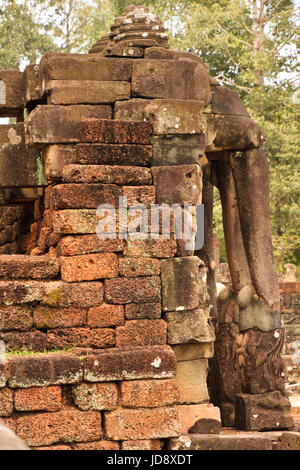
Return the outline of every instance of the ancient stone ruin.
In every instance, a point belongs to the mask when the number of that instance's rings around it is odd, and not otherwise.
[[[145,7],[128,7],[112,26],[111,32],[100,39],[87,54],[46,53],[38,65],[29,65],[24,72],[0,71],[0,117],[17,117],[17,123],[0,126],[0,278],[0,337],[9,353],[0,365],[0,417],[30,448],[115,450],[219,448],[272,449],[272,441],[263,435],[222,435],[219,424],[247,431],[289,430],[294,427],[289,400],[285,397],[286,368],[281,356],[283,337],[278,279],[273,262],[268,199],[268,158],[261,129],[252,121],[237,94],[212,78],[198,55],[168,49],[168,36],[159,19]],[[171,219],[171,237],[163,237],[161,220],[155,227],[149,211],[155,204],[164,207],[189,205],[192,209],[191,223],[195,229],[197,206],[204,203],[205,235],[203,247],[197,247],[195,236],[176,238],[176,221]],[[217,304],[213,250],[212,205],[213,185],[219,188],[222,200],[224,227],[232,287],[222,291]],[[107,225],[116,228],[116,238],[103,222],[104,214],[96,208],[106,203],[109,210],[119,207],[121,197],[128,199],[124,217],[139,229],[140,237],[126,237],[120,212],[114,222],[105,214]],[[129,208],[142,204],[145,209],[141,219]]]

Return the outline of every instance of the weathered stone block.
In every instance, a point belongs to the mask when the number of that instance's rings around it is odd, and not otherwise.
[[[114,442],[105,440],[101,440],[99,441],[89,442],[83,443],[73,444],[72,449],[75,450],[97,451],[101,451],[103,450],[105,451],[120,450],[120,445],[118,442]]]
[[[13,391],[6,387],[0,389],[0,416],[2,417],[6,417],[11,415],[13,411],[14,406],[13,401]]]
[[[152,133],[152,126],[147,122],[121,121],[117,120],[95,119],[84,119],[80,124],[80,136],[82,142],[92,142],[124,144],[150,144],[150,136]]]
[[[236,424],[236,428],[248,431],[260,431],[271,430],[288,429],[294,427],[293,419],[290,413],[291,405],[288,399],[283,397],[279,391],[274,391],[274,392],[263,394],[240,394],[236,395],[236,410],[235,414]]]
[[[181,434],[187,434],[190,427],[194,425],[197,420],[205,418],[208,419],[212,419],[220,421],[220,411],[218,407],[214,407],[211,403],[204,403],[206,404],[184,405],[178,405],[177,407],[179,414],[180,421],[181,427]]]
[[[197,420],[195,424],[190,428],[188,432],[191,434],[220,434],[222,427],[222,423],[218,420],[206,418],[202,418],[198,420]]]
[[[80,255],[73,257],[62,257],[61,262],[62,280],[68,282],[76,282],[117,277],[118,273],[118,262],[117,255],[112,253],[103,254],[95,253],[94,254]]]
[[[87,164],[90,165],[117,165],[146,166],[150,165],[152,154],[152,146],[146,145],[108,144],[79,144],[77,147],[77,162],[83,165]]]
[[[45,177],[51,181],[61,180],[64,167],[67,165],[74,164],[76,163],[76,149],[75,145],[49,145],[42,150],[42,153],[44,164]]]
[[[119,304],[138,303],[160,302],[161,298],[161,286],[160,279],[157,275],[152,277],[139,277],[131,279],[120,278],[105,281],[105,297],[107,302]]]
[[[146,106],[152,102],[152,99],[147,99],[133,98],[132,100],[116,102],[114,106],[114,115],[115,119],[122,120],[142,121],[144,117],[144,110]]]
[[[20,112],[24,106],[24,96],[23,73],[16,70],[0,70],[0,117],[13,117],[18,116]]]
[[[130,81],[132,73],[132,61],[127,59],[120,60],[116,59],[110,59],[88,54],[61,54],[46,53],[43,57],[40,63],[40,73],[42,85],[42,89],[45,90],[50,80],[83,80],[106,81]]]
[[[60,386],[51,386],[47,387],[31,387],[28,389],[20,389],[15,391],[14,396],[14,406],[17,411],[59,411],[62,407],[62,395]]]
[[[177,362],[177,370],[176,379],[178,386],[180,398],[180,403],[185,404],[196,404],[208,402],[209,398],[207,387],[207,381],[208,361],[205,359],[197,359],[197,360]]]
[[[11,330],[24,331],[30,330],[33,324],[32,309],[25,306],[0,306],[0,331],[7,331]]]
[[[152,258],[119,258],[119,275],[129,278],[128,277],[146,276],[159,275],[160,273],[160,261]]]
[[[40,100],[42,97],[42,93],[40,88],[39,73],[39,66],[35,64],[30,64],[25,68],[24,75],[24,95],[26,104],[31,103],[29,102]]]
[[[56,105],[85,104],[102,104],[113,103],[118,100],[123,100],[130,99],[131,88],[130,83],[123,81],[108,81],[106,82],[86,80],[53,80],[48,83],[47,88],[47,103]]]
[[[152,185],[152,175],[150,169],[133,166],[120,166],[98,165],[67,165],[63,171],[63,182],[74,183],[99,183],[125,185],[132,185],[136,186],[141,185]]]
[[[51,328],[70,327],[76,327],[85,326],[86,322],[87,313],[86,309],[76,307],[74,308],[52,308],[45,306],[40,305],[32,309],[33,313],[33,323],[36,328],[45,329]]]
[[[101,282],[66,283],[62,282],[53,282],[44,285],[44,294],[41,300],[41,304],[53,307],[75,307],[80,308],[91,307],[99,305],[103,302],[103,286]]]
[[[152,172],[153,176],[156,194],[156,203],[161,204],[165,203],[170,205],[175,204],[183,205],[186,204],[199,204],[202,193],[202,171],[200,165],[181,165],[179,166],[163,166],[152,168]]]
[[[98,119],[110,119],[112,114],[112,109],[110,105],[73,105],[69,106],[49,105],[39,105],[31,112],[25,124],[26,143],[30,146],[42,147],[47,145],[64,143],[68,144],[72,143],[76,143],[80,141],[80,129],[79,122],[83,119],[93,118]]]
[[[28,445],[35,447],[35,446],[48,445],[60,442],[68,443],[69,442],[75,442],[95,440],[99,440],[102,436],[101,415],[98,411],[91,411],[87,412],[71,410],[57,412],[33,414],[29,416],[22,416],[17,419],[17,433],[19,437],[25,440]]]
[[[149,347],[138,347],[126,349],[114,349],[104,352],[98,352],[92,356],[89,356],[83,359],[84,375],[84,380],[90,382],[106,382],[118,380],[158,379],[167,378],[173,378],[176,371],[176,360],[173,352],[171,348],[167,346],[153,346]]]
[[[285,450],[283,451],[290,450],[300,450],[300,433],[298,432],[284,432],[279,438],[279,439],[278,443],[275,443],[274,449],[277,450]]]
[[[117,408],[118,390],[117,385],[113,383],[93,384],[88,384],[84,383],[72,387],[72,394],[74,402],[80,410],[86,411],[101,410],[113,410]]]
[[[31,331],[25,332],[8,332],[0,334],[0,340],[4,341],[6,349],[6,351],[18,351],[23,349],[28,350],[35,352],[42,352],[46,350],[46,337],[45,333],[35,330]]]
[[[250,117],[239,95],[234,91],[224,86],[214,86],[212,89],[212,98],[211,102],[204,112],[215,114],[228,115],[236,115]]]
[[[125,316],[127,320],[140,319],[159,319],[161,316],[161,308],[162,308],[160,303],[146,303],[144,304],[127,304],[125,307]]]
[[[96,234],[97,220],[96,209],[67,209],[63,210],[57,211],[53,213],[53,229],[55,233],[60,234]]]
[[[188,134],[180,136],[181,135],[152,136],[153,153],[152,166],[163,166],[178,165],[197,164],[205,152],[205,134],[189,135]]]
[[[47,185],[44,175],[42,160],[39,151],[33,149],[29,149],[25,147],[24,127],[24,123],[19,123],[15,124],[0,125],[0,140],[1,144],[0,155],[0,187],[34,187]],[[0,107],[0,115],[1,113],[1,105]]]
[[[214,451],[218,450],[222,451],[227,450],[254,450],[258,451],[263,450],[272,450],[272,439],[258,435],[253,435],[241,434],[233,436],[229,434],[216,435],[204,434],[193,434],[186,436],[182,436],[178,439],[171,439],[168,446],[169,450],[176,451],[214,450]]]
[[[124,250],[125,245],[123,240],[113,239],[102,240],[97,237],[94,233],[93,235],[87,235],[67,236],[62,238],[59,243],[57,249],[59,256],[70,256],[101,252],[120,252]]]
[[[116,341],[117,347],[132,346],[142,346],[166,344],[166,323],[162,320],[133,320],[125,322],[125,326],[120,326],[116,328]]]
[[[145,98],[174,99],[191,100],[195,97],[206,105],[210,102],[211,96],[208,73],[203,73],[203,67],[195,61],[179,57],[178,61],[170,60],[137,60],[133,62],[132,91],[133,95]]]
[[[73,347],[95,348],[96,349],[107,348],[115,346],[116,342],[115,336],[115,332],[113,329],[105,328],[62,328],[58,329],[47,330],[47,349],[51,350],[56,349],[63,349]]]
[[[136,187],[132,186],[123,186],[123,194],[127,199],[127,205],[132,206],[142,204],[147,207],[149,207],[153,204],[155,204],[155,186],[140,186]]]
[[[0,278],[19,279],[17,278],[30,279],[52,279],[58,276],[60,269],[60,264],[58,259],[51,258],[44,256],[11,255],[0,255]]]
[[[124,251],[124,255],[130,257],[136,258],[137,257],[143,257],[166,258],[170,258],[176,255],[177,249],[177,245],[176,240],[172,239],[152,239],[147,239],[145,240],[128,240],[127,245]]]
[[[182,134],[198,134],[202,135],[206,131],[207,125],[205,117],[202,117],[203,107],[203,102],[194,100],[165,100],[155,99],[149,104],[145,106],[143,113],[143,118],[149,121],[152,125],[154,135]]]
[[[93,307],[88,310],[87,323],[88,327],[106,327],[119,326],[124,325],[125,320],[124,317],[124,306],[120,305],[113,305],[105,303],[97,307]]]
[[[149,408],[172,405],[179,401],[179,394],[177,384],[175,380],[146,380],[141,381],[130,381],[121,383],[121,401],[122,407],[129,408]]]
[[[199,308],[193,311],[173,312],[168,312],[165,317],[168,325],[168,344],[206,343],[212,342],[215,340],[215,336],[213,327],[209,322],[209,312]]]
[[[213,341],[208,343],[183,344],[173,345],[173,350],[176,356],[177,361],[185,361],[199,359],[208,359],[214,356],[214,345]]]
[[[59,353],[55,354],[30,355],[26,356],[13,356],[9,361],[9,378],[8,383],[9,387],[14,388],[45,387],[49,385],[70,384],[79,382],[82,378],[82,369],[80,360],[78,357],[68,354]]]
[[[161,450],[162,448],[162,442],[159,440],[152,439],[154,440],[132,440],[124,441],[122,444],[122,450],[128,450],[135,451],[139,450],[146,451]]]
[[[180,433],[180,429],[177,410],[173,407],[133,410],[119,410],[105,413],[106,432],[109,439],[114,440],[150,439],[169,438],[167,437],[178,436]]]
[[[162,286],[163,308],[164,311],[176,311],[193,310],[197,308],[201,301],[200,294],[203,287],[203,281],[199,273],[201,262],[198,257],[187,257],[183,258],[178,258],[163,260],[161,260],[161,272]]]

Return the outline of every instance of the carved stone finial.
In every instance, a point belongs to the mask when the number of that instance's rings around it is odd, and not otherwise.
[[[107,34],[98,40],[98,42],[91,48],[90,53],[98,53],[103,52],[105,56],[105,50],[107,47],[109,55],[112,55],[112,51],[121,47],[136,47],[143,48],[156,46],[161,47],[168,48],[168,34],[166,33],[161,21],[158,16],[150,11],[148,7],[130,5],[125,10],[122,15],[116,18],[111,28],[111,33]]]

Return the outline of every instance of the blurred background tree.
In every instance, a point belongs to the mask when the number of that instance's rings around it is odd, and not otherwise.
[[[27,63],[37,62],[45,51],[86,52],[97,39],[108,31],[114,17],[119,15],[129,4],[146,5],[159,15],[170,33],[170,44],[172,48],[193,52],[201,56],[207,65],[211,75],[217,77],[221,83],[233,89],[239,93],[252,117],[261,125],[266,137],[266,143],[270,156],[270,198],[274,251],[278,269],[282,270],[285,262],[293,262],[300,266],[300,198],[299,153],[300,146],[299,129],[299,100],[296,96],[299,85],[299,10],[300,0],[158,0],[0,0],[0,68],[24,68]],[[215,194],[215,218],[216,228],[221,240],[221,261],[226,259],[223,241],[219,195]]]

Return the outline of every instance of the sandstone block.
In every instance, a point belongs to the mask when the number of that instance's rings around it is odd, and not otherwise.
[[[152,379],[173,378],[176,371],[176,360],[173,352],[169,346],[152,346],[150,347],[138,347],[126,349],[114,349],[103,352],[98,352],[92,356],[88,356],[83,359],[84,375],[84,380],[90,382],[106,382],[118,380],[129,380]]]
[[[23,73],[19,71],[15,70],[0,70],[0,117],[14,117],[19,115],[22,110],[24,106],[24,94],[23,77]]]
[[[5,387],[0,389],[0,416],[2,417],[6,417],[11,415],[13,411],[14,406],[13,403],[13,393],[10,389]]]
[[[195,97],[206,105],[210,102],[211,97],[208,73],[203,71],[203,67],[195,61],[185,58],[181,58],[176,61],[163,59],[159,61],[150,59],[144,60],[135,60],[133,64],[132,87],[132,92],[134,96],[139,96],[145,98],[191,100]]]
[[[42,97],[42,93],[40,88],[39,73],[39,66],[35,64],[31,64],[26,67],[23,75],[24,85],[24,96],[26,104],[31,103],[29,102],[40,100]]]
[[[101,119],[85,119],[80,124],[80,136],[82,142],[97,142],[111,144],[143,144],[145,145],[150,144],[150,137],[152,133],[152,126],[147,122],[124,121]]]
[[[33,387],[26,389],[19,389],[15,391],[14,396],[14,406],[17,411],[60,411],[62,407],[62,401],[61,386],[51,386],[49,387]]]
[[[152,175],[150,169],[133,166],[120,166],[98,165],[67,165],[63,170],[63,182],[74,183],[101,183],[110,184],[142,186],[152,184]],[[142,151],[145,147],[141,147]]]
[[[58,276],[60,269],[60,265],[59,260],[43,256],[10,255],[0,255],[0,277],[15,279],[21,278],[26,279],[52,279]]]
[[[45,445],[50,445],[59,442],[65,443],[95,440],[99,440],[102,436],[101,415],[98,411],[83,412],[83,411],[68,410],[59,412],[38,414],[27,416],[22,416],[17,419],[17,433],[19,437],[25,440],[28,445],[33,447]]]
[[[208,361],[205,359],[200,359],[196,360],[178,362],[176,379],[178,386],[180,398],[180,403],[185,404],[193,404],[204,403],[209,401],[207,386],[207,381]]]
[[[44,165],[45,176],[48,180],[52,181],[61,180],[63,171],[66,165],[76,164],[76,150],[75,145],[50,145],[42,149],[42,153]]]
[[[127,245],[124,251],[125,256],[134,258],[139,257],[167,258],[170,258],[176,255],[177,249],[177,245],[176,240],[172,239],[167,240],[167,239],[147,239],[143,240],[128,240]]]
[[[123,81],[106,81],[106,82],[86,80],[53,80],[48,83],[47,88],[47,103],[53,105],[90,104],[102,104],[113,103],[118,100],[123,100],[130,99],[131,88],[130,83]]]
[[[199,160],[205,152],[205,133],[200,134],[190,135],[178,135],[152,136],[153,152],[152,166],[164,166],[179,165],[198,164]]]
[[[133,46],[128,46],[125,44],[116,44],[111,47],[108,46],[104,51],[105,56],[110,57],[110,56],[115,57],[121,57],[140,58],[144,56],[144,49],[143,47]]]
[[[114,115],[115,119],[121,120],[125,120],[142,121],[144,117],[144,108],[153,101],[150,99],[133,98],[133,99],[126,101],[116,101],[114,108]]]
[[[275,450],[282,450],[286,451],[287,450],[299,450],[300,448],[300,433],[298,432],[284,432],[279,438],[279,442],[275,444]]]
[[[42,57],[40,64],[40,73],[43,91],[47,88],[47,85],[50,80],[77,80],[112,81],[116,80],[119,81],[123,80],[128,81],[131,79],[132,71],[132,61],[127,59],[120,60],[116,59],[108,59],[101,57],[88,54],[58,54],[48,53]]]
[[[89,327],[108,327],[124,325],[124,307],[121,305],[113,305],[104,303],[100,306],[94,307],[89,309],[88,312],[87,323]]]
[[[197,420],[201,419],[212,419],[216,420],[220,422],[220,411],[218,407],[214,407],[211,403],[204,403],[206,404],[182,405],[177,405],[181,427],[181,434],[187,434],[190,427],[194,425]]]
[[[112,109],[110,105],[73,105],[69,106],[49,105],[39,105],[31,112],[26,122],[25,127],[26,139],[27,143],[30,147],[34,146],[41,147],[52,144],[56,144],[65,143],[65,144],[76,143],[80,141],[80,129],[79,122],[83,119],[93,118],[98,119],[110,119],[112,114]]]
[[[80,359],[77,357],[72,355],[61,353],[55,354],[30,355],[26,356],[14,356],[9,362],[9,370],[10,374],[8,383],[10,388],[19,388],[42,387],[50,385],[70,384],[79,382],[82,378],[82,369]]]
[[[81,164],[96,165],[126,165],[149,166],[152,156],[152,147],[148,145],[139,145],[134,144],[130,145],[126,144],[79,144],[77,147],[77,162]]]
[[[173,380],[152,380],[130,381],[121,383],[121,399],[122,407],[127,408],[142,408],[140,407],[149,408],[172,405],[179,401],[179,394],[176,381],[172,379]]]
[[[156,194],[156,202],[159,204],[178,204],[182,205],[187,204],[199,204],[202,193],[202,171],[200,165],[181,165],[179,166],[163,166],[152,168],[152,172],[153,176]]]
[[[120,326],[116,328],[116,341],[117,347],[132,346],[142,346],[155,345],[166,344],[166,323],[162,320],[133,320],[125,322],[125,326]]]
[[[23,123],[1,125],[0,130],[0,139],[1,143],[0,156],[0,187],[17,187],[19,188],[45,186],[47,183],[44,176],[42,158],[41,160],[40,152],[34,149],[28,149],[25,144],[24,127]],[[0,115],[1,113],[1,104],[0,106]]]
[[[197,309],[192,311],[174,312],[168,312],[165,318],[168,326],[168,344],[173,344],[202,343],[207,343],[215,341],[215,336],[213,327],[209,322],[209,312],[202,309]]]
[[[89,384],[84,383],[72,387],[72,394],[74,402],[80,410],[86,411],[101,410],[113,410],[117,408],[118,390],[117,385],[113,383]]]
[[[139,303],[160,302],[161,298],[161,287],[160,278],[156,275],[151,277],[140,277],[129,279],[121,278],[109,280],[105,280],[105,298],[107,302],[118,304]]]
[[[276,391],[264,394],[240,394],[236,395],[236,428],[251,431],[256,431],[275,430],[293,428],[294,424],[290,411],[291,405],[288,399],[282,396],[279,391]]]
[[[119,258],[119,273],[121,276],[128,277],[146,276],[159,275],[160,273],[160,264],[158,260],[151,258]]]
[[[127,320],[142,319],[159,319],[161,316],[161,308],[162,308],[160,303],[146,303],[144,304],[127,304],[125,307],[125,316]]]
[[[211,342],[208,343],[183,344],[173,345],[173,350],[176,356],[177,361],[185,361],[199,359],[208,359],[214,356],[214,344]]]
[[[250,117],[239,95],[234,91],[224,86],[214,86],[212,89],[212,99],[210,105],[204,110],[205,114],[206,112],[214,114],[229,115],[236,115]]]
[[[114,440],[150,439],[155,439],[166,438],[179,435],[180,431],[177,411],[176,408],[170,407],[165,408],[132,410],[118,410],[105,413],[106,432],[109,439]]]
[[[175,311],[194,310],[199,306],[201,289],[203,289],[203,281],[199,273],[201,262],[199,257],[188,257],[163,260],[161,262],[162,296],[163,298],[163,311]]]
[[[118,276],[118,260],[116,254],[110,253],[105,254],[99,253],[93,253],[95,254],[80,255],[72,257],[61,257],[61,264],[62,280],[68,282],[76,282],[93,280],[107,278],[113,278]]]
[[[125,249],[125,244],[123,240],[115,239],[110,239],[102,240],[97,237],[95,233],[91,235],[85,235],[67,236],[62,238],[59,243],[57,249],[59,256],[70,256],[87,254],[92,253],[102,253],[121,252]]]
[[[63,349],[71,347],[76,347],[93,348],[98,349],[112,347],[116,345],[115,333],[113,329],[105,328],[61,328],[57,329],[47,330],[47,350],[55,349],[59,348]]]

